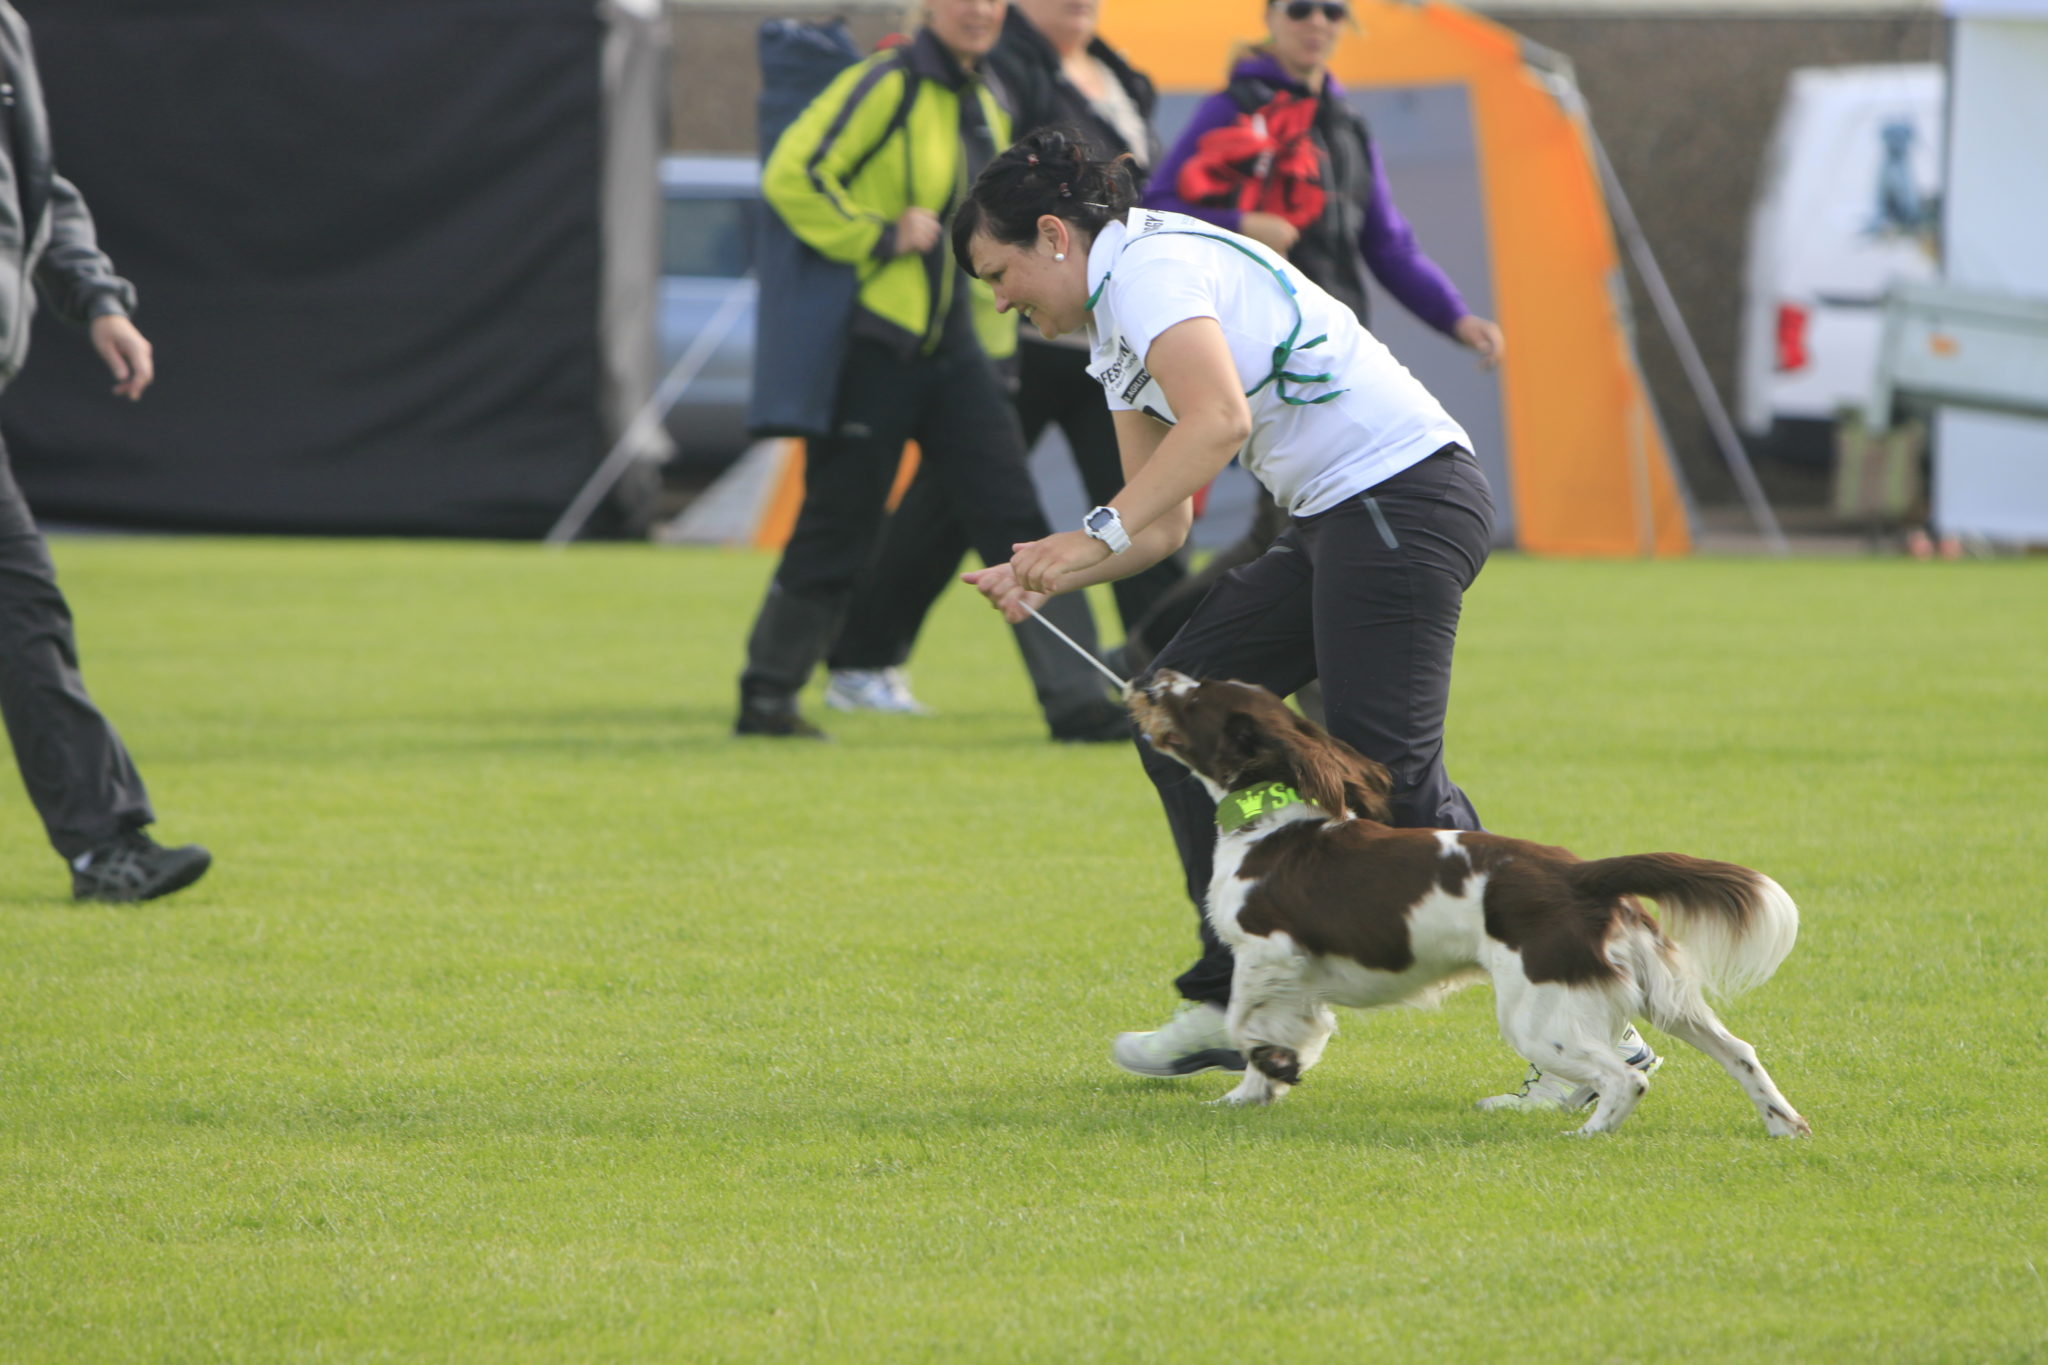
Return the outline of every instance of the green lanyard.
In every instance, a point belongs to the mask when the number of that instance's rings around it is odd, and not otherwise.
[[[1271,368],[1268,375],[1244,394],[1249,399],[1271,383],[1282,403],[1292,406],[1310,406],[1330,402],[1349,390],[1337,389],[1315,398],[1301,398],[1289,395],[1286,390],[1287,383],[1306,384],[1331,382],[1334,374],[1297,374],[1286,369],[1293,353],[1314,348],[1328,339],[1327,333],[1306,342],[1297,343],[1304,321],[1296,289],[1283,273],[1246,247],[1226,236],[1189,229],[1164,228],[1146,235],[1191,235],[1219,242],[1244,254],[1272,275],[1286,296],[1294,312],[1294,325],[1286,339],[1273,348]],[[1089,297],[1085,306],[1092,312],[1112,276],[1108,272]]]

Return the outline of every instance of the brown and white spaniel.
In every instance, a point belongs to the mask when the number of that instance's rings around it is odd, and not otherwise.
[[[1390,828],[1388,771],[1302,718],[1264,688],[1161,671],[1130,690],[1129,709],[1152,747],[1186,765],[1217,798],[1219,831],[1206,915],[1236,957],[1227,1029],[1249,1067],[1225,1103],[1264,1104],[1281,1097],[1319,1057],[1336,1026],[1329,1003],[1361,1008],[1401,1003],[1483,973],[1493,981],[1501,1034],[1530,1063],[1598,1092],[1598,1104],[1578,1134],[1610,1132],[1626,1119],[1648,1088],[1648,1079],[1622,1062],[1615,1043],[1637,1016],[1718,1061],[1751,1098],[1771,1136],[1810,1136],[1809,1126],[1776,1088],[1749,1044],[1729,1033],[1705,1001],[1704,988],[1729,996],[1766,981],[1794,947],[1798,910],[1777,882],[1748,868],[1665,852],[1586,861],[1560,849],[1487,833]],[[1658,902],[1654,918],[1636,897]]]

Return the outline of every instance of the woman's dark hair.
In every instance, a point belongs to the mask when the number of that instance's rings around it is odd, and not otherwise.
[[[1021,246],[1036,239],[1038,219],[1049,214],[1064,219],[1091,238],[1110,222],[1123,218],[1136,201],[1134,184],[1124,156],[1105,161],[1092,160],[1089,147],[1076,133],[1060,128],[1042,128],[1027,135],[985,167],[955,217],[951,232],[955,260],[971,278],[975,275],[969,256],[969,244],[976,231],[985,231],[997,242]]]

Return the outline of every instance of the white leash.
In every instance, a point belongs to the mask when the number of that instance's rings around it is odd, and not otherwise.
[[[1026,611],[1078,654],[1117,685],[1120,694],[1128,694],[1130,683],[1119,677],[1089,650],[1079,644],[1053,623],[1027,604]]]

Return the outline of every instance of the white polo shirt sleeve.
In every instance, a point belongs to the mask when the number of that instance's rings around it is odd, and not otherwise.
[[[1181,235],[1129,235],[1123,223],[1108,226],[1090,254],[1101,301],[1091,320],[1091,375],[1102,384],[1110,410],[1143,412],[1171,425],[1176,420],[1168,401],[1146,366],[1146,358],[1158,336],[1190,318],[1208,317],[1221,323],[1226,307],[1217,273],[1201,267],[1199,254],[1207,244]]]
[[[1119,272],[1117,328],[1141,361],[1147,358],[1157,338],[1181,322],[1200,317],[1222,322],[1215,272],[1191,268],[1189,263],[1165,252],[1132,262],[1133,252],[1126,254],[1126,264]]]

